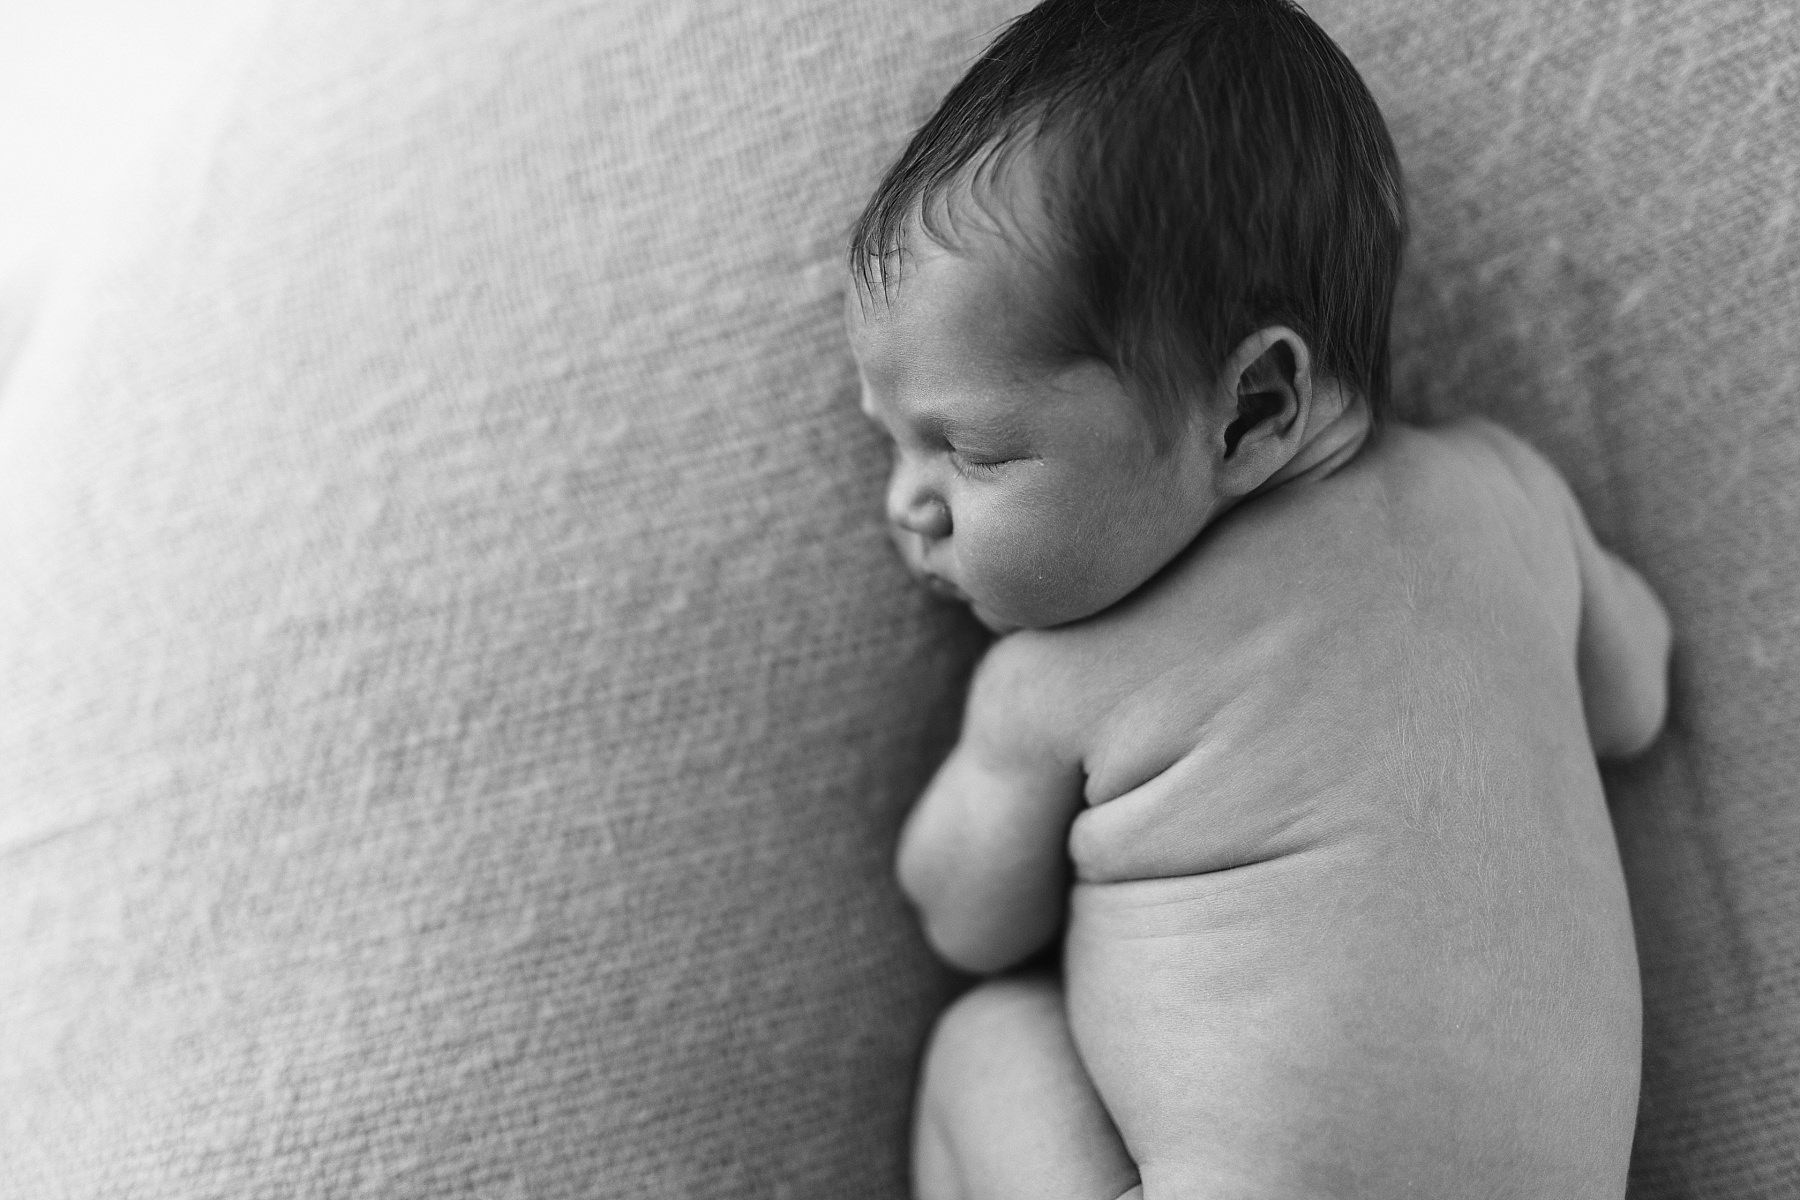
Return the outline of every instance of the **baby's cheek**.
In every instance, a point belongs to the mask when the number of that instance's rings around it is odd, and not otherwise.
[[[1033,606],[1037,568],[1031,546],[1018,529],[960,521],[953,536],[957,584],[968,594],[980,619],[991,626],[997,622],[1018,625],[1020,612]]]
[[[1016,530],[986,548],[975,587],[964,586],[988,610],[987,623],[1000,622],[1014,626],[1043,627],[1068,622],[1093,613],[1109,601],[1097,594],[1094,555],[1059,531],[1030,527]]]

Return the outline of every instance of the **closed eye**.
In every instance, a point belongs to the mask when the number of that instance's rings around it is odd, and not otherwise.
[[[958,472],[967,475],[995,474],[1008,464],[1021,460],[1014,458],[986,458],[960,451],[952,450],[950,456],[951,462]]]

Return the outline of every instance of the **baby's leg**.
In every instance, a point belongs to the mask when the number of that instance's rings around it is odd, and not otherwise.
[[[916,1200],[1138,1200],[1138,1173],[1079,1060],[1069,1032],[1061,987],[1045,976],[1028,976],[984,982],[957,1002],[940,1019],[927,1052],[915,1121],[913,1159]]]

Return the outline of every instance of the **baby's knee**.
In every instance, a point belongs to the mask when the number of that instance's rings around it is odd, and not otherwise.
[[[952,1003],[939,1018],[935,1038],[955,1040],[973,1038],[983,1040],[999,1037],[1031,1036],[1050,1028],[1061,1028],[1066,1021],[1061,985],[1048,975],[1026,975],[991,979],[978,984]]]
[[[1062,988],[1051,976],[1027,976],[985,981],[960,998],[940,1018],[927,1051],[915,1125],[914,1180],[919,1200],[1142,1200],[1131,1188],[1138,1174],[1080,1061],[1067,1024]]]
[[[950,1005],[939,1017],[926,1050],[925,1088],[969,1072],[980,1072],[1017,1063],[1022,1055],[1032,1055],[1048,1042],[1053,1045],[1067,1040],[1062,992],[1058,983],[1049,977],[1029,976],[988,980],[977,985]]]

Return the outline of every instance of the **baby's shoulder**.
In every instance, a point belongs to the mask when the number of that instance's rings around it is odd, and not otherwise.
[[[1388,532],[1432,541],[1435,534],[1471,538],[1485,533],[1552,543],[1567,541],[1577,502],[1556,466],[1524,439],[1484,417],[1466,417],[1432,426],[1393,425],[1342,474],[1344,491],[1371,490],[1380,495]]]
[[[1074,624],[1043,629],[1023,629],[1007,634],[990,646],[971,681],[971,694],[997,705],[1023,710],[1056,705],[1069,694],[1081,692],[1101,678],[1118,672],[1122,660],[1133,655],[1133,623],[1109,619],[1091,619]]]
[[[971,681],[970,704],[1011,714],[1008,719],[1068,745],[1091,746],[1121,706],[1150,690],[1172,687],[1183,693],[1178,681],[1198,664],[1216,660],[1217,646],[1243,625],[1215,590],[1213,605],[1197,599],[1178,579],[1185,573],[1176,568],[1165,578],[1099,614],[1071,624],[1011,632],[990,646]]]
[[[1439,473],[1449,473],[1471,483],[1490,487],[1517,488],[1549,511],[1559,513],[1570,497],[1569,490],[1558,469],[1526,440],[1497,423],[1479,416],[1467,416],[1432,426],[1401,425],[1390,431],[1389,443],[1397,440],[1404,444],[1404,456],[1416,464],[1425,464]]]
[[[1108,697],[1116,694],[1129,671],[1121,671],[1119,656],[1105,654],[1105,645],[1128,646],[1129,638],[1095,637],[1089,629],[1065,626],[1039,630],[1023,629],[1009,633],[991,644],[974,671],[966,701],[965,726],[980,725],[1012,744],[1033,746],[1037,752],[1059,758],[1080,755]]]
[[[1567,595],[1576,578],[1579,531],[1583,528],[1577,500],[1556,466],[1524,439],[1490,420],[1471,416],[1431,427],[1400,426],[1390,431],[1368,462],[1395,517],[1387,525],[1415,558],[1442,563],[1481,564],[1483,570],[1518,569],[1551,594]]]

